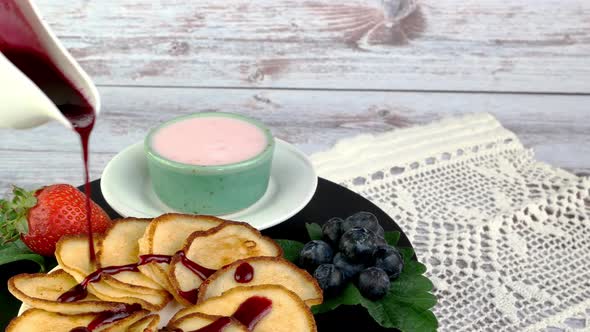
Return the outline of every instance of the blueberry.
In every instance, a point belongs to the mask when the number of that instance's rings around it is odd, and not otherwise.
[[[350,262],[357,263],[366,263],[372,260],[372,256],[377,248],[377,236],[372,231],[359,227],[353,227],[342,235],[339,244],[339,249],[346,257]]]
[[[351,280],[355,278],[361,271],[365,269],[365,265],[361,263],[359,264],[350,263],[341,253],[337,253],[333,259],[333,264],[341,271],[343,275],[346,280]]]
[[[299,265],[303,268],[309,271],[310,273],[314,271],[319,265],[331,262],[333,257],[333,250],[326,242],[318,240],[307,242],[300,253],[299,261]]]
[[[345,284],[345,279],[342,273],[335,265],[331,264],[323,264],[318,266],[313,275],[316,280],[326,296],[330,296],[337,295],[343,288]]]
[[[390,287],[390,281],[387,273],[383,270],[377,267],[371,267],[364,270],[359,274],[358,281],[358,286],[359,290],[363,296],[371,300],[377,300],[383,298],[387,293]]]
[[[342,234],[341,226],[343,221],[343,219],[335,217],[327,221],[322,227],[322,233],[324,238],[329,242],[333,244],[337,245],[340,238]]]
[[[375,266],[381,268],[388,274],[391,279],[395,279],[400,275],[402,271],[404,266],[402,257],[398,250],[394,247],[390,246],[379,246],[376,251],[374,255],[375,259]]]
[[[369,212],[358,212],[345,219],[342,225],[342,231],[343,233],[354,227],[363,227],[374,232],[377,236],[384,237],[384,231],[383,227],[379,223],[377,217],[373,214]]]

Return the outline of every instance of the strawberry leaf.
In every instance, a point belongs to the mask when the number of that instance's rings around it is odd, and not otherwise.
[[[41,272],[45,272],[45,262],[44,258],[40,255],[33,253],[21,240],[17,240],[0,246],[0,265],[23,260],[28,260],[38,264]]]
[[[18,232],[20,234],[27,234],[29,230],[28,224],[29,223],[24,220],[21,219],[15,223],[15,228]]]
[[[0,200],[0,245],[6,245],[20,238],[20,234],[24,234],[28,233],[28,224],[27,217],[29,209],[33,207],[37,204],[37,200],[33,192],[29,192],[19,187],[13,186],[13,196],[12,200]]]

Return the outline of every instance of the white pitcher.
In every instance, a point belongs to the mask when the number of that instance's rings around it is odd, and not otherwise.
[[[3,55],[0,49],[0,127],[22,129],[38,126],[52,120],[56,120],[69,128],[73,127],[69,121],[65,118],[54,104],[35,84]],[[65,48],[61,44],[46,23],[42,19],[36,6],[29,0],[0,0],[0,11],[19,11],[30,26],[49,58],[64,75],[82,94],[93,107],[97,115],[100,109],[100,99],[97,89],[89,77]]]

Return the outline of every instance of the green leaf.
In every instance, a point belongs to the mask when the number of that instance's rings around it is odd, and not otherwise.
[[[418,275],[402,274],[399,278],[392,282],[391,289],[395,294],[402,296],[410,296],[422,292],[428,292],[433,289],[433,285],[431,281],[426,277],[422,275]]]
[[[402,254],[404,261],[404,268],[400,276],[392,282],[389,290],[385,297],[377,301],[372,301],[363,297],[353,283],[349,283],[341,294],[335,297],[325,299],[323,304],[312,307],[312,313],[317,314],[333,310],[342,305],[360,305],[365,308],[374,320],[385,328],[396,328],[404,332],[429,332],[436,331],[438,327],[438,321],[430,309],[436,305],[437,299],[431,292],[434,284],[422,274],[427,270],[423,264],[413,259],[414,251],[410,248],[398,248]],[[386,239],[390,244],[397,242],[395,232],[387,232]]]
[[[27,208],[31,208],[34,207],[37,203],[37,198],[33,196],[28,196],[30,197],[26,197],[23,201],[23,203]]]
[[[40,272],[45,272],[44,259],[43,257],[39,255],[32,252],[21,240],[18,240],[4,245],[0,246],[0,265],[6,264],[12,262],[23,260],[28,260],[34,262],[38,264],[40,268]]]
[[[388,328],[396,328],[404,332],[429,332],[436,331],[438,327],[437,319],[431,311],[401,300],[391,292],[382,299],[378,301],[371,301],[365,298],[360,299],[362,306],[366,308],[371,316],[382,326]]]
[[[315,223],[306,223],[306,228],[309,236],[311,240],[321,240],[322,236],[322,230],[320,225]]]
[[[414,251],[412,248],[408,248],[404,247],[405,248],[398,248],[398,249],[402,256],[405,264],[406,263],[408,262],[413,260],[412,259],[414,255]]]
[[[364,307],[377,323],[386,328],[396,328],[404,332],[427,332],[436,331],[438,327],[438,321],[430,309],[436,305],[437,299],[431,292],[433,288],[432,282],[423,275],[426,271],[426,266],[415,260],[415,254],[413,248],[398,248],[404,261],[404,268],[400,276],[392,282],[389,290],[385,297],[377,301],[372,301],[363,297],[358,289],[352,282],[348,283],[342,292],[334,297],[324,298],[324,302],[311,308],[313,314],[319,314],[333,310],[342,305],[358,305]],[[285,258],[291,261],[296,261],[304,244],[296,241],[286,240],[276,240],[283,249]],[[321,226],[314,223],[306,223],[306,229],[311,240],[318,240],[322,238]],[[389,245],[396,246],[402,233],[394,231],[384,233],[384,238]]]
[[[304,244],[300,242],[291,240],[287,240],[279,239],[280,240],[275,240],[283,250],[283,254],[284,258],[290,261],[295,263],[299,259],[299,255],[301,251],[304,246]]]
[[[325,298],[323,304],[313,306],[311,309],[314,314],[317,314],[330,311],[335,309],[341,305],[355,305],[360,303],[362,296],[357,287],[353,283],[349,283],[340,294],[334,297],[330,298]]]
[[[15,228],[19,234],[27,234],[29,231],[28,223],[26,219],[27,218],[20,218],[18,219],[17,219],[15,223],[14,222]]]
[[[391,246],[396,246],[398,242],[401,235],[401,233],[397,231],[387,231],[389,232],[385,232],[384,237],[388,245],[389,244]]]
[[[37,200],[33,192],[28,192],[21,188],[13,186],[13,196],[12,200],[4,200],[0,201],[0,245],[5,245],[18,239],[20,235],[28,233],[28,225],[27,216],[29,209],[37,204]]]
[[[406,259],[406,257],[404,257],[404,265],[403,274],[406,275],[420,275],[425,273],[426,271],[426,266],[421,263],[411,259],[411,258]]]
[[[435,306],[437,299],[425,289],[431,289],[432,283],[425,277],[419,276],[414,286],[408,277],[406,281],[401,277],[393,283],[388,293],[383,299],[376,301],[372,301],[363,297],[358,289],[353,283],[349,283],[343,291],[338,296],[325,299],[324,303],[312,307],[311,309],[314,314],[319,314],[333,310],[342,305],[362,305],[378,324],[387,328],[397,328],[404,332],[425,332],[436,331],[438,324],[435,316],[429,309]],[[403,287],[409,287],[404,290]]]

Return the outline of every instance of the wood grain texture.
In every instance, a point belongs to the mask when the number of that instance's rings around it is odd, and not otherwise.
[[[207,87],[254,87],[465,91],[510,91],[590,93],[590,2],[585,0],[497,0],[475,1],[447,0],[225,0],[174,1],[112,0],[93,1],[77,0],[37,0],[39,7],[59,37],[100,85],[152,85]]]
[[[526,146],[534,148],[539,159],[575,172],[590,172],[590,147],[588,143],[590,128],[590,112],[586,111],[590,103],[590,96],[548,96],[496,94],[373,92],[294,91],[227,89],[130,88],[101,87],[104,107],[91,140],[91,178],[98,178],[108,161],[123,148],[142,139],[150,128],[171,117],[199,111],[228,111],[246,114],[260,119],[271,127],[275,135],[295,144],[308,153],[327,150],[340,139],[364,133],[378,133],[430,122],[443,117],[473,112],[488,112],[494,115],[508,128],[516,133]],[[82,173],[79,146],[76,135],[55,123],[27,131],[0,130],[0,193],[6,192],[11,184],[18,184],[31,188],[57,182],[82,183]]]

